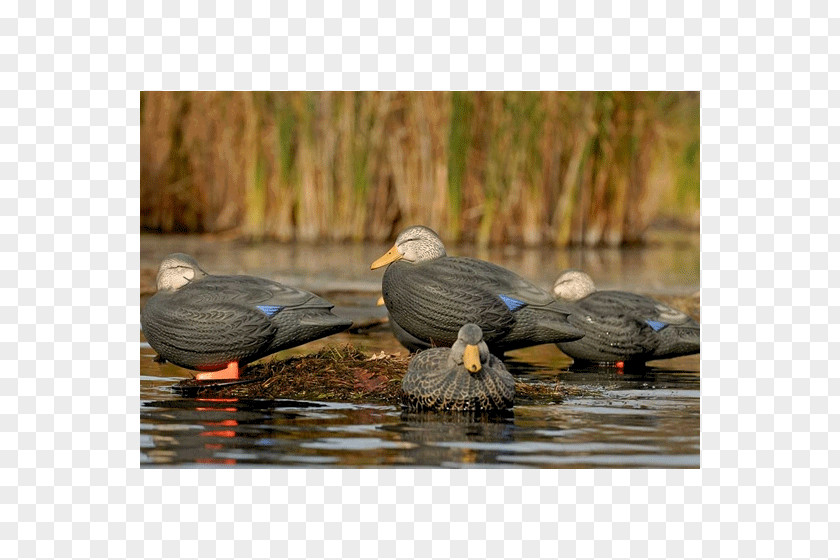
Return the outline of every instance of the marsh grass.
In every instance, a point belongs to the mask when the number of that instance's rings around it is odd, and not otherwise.
[[[141,97],[141,228],[159,232],[233,232],[250,238],[305,241],[390,240],[405,226],[421,222],[437,230],[447,241],[470,241],[482,245],[509,243],[528,245],[555,244],[615,245],[643,241],[648,227],[657,216],[696,221],[699,210],[699,95],[695,92],[142,92]]]

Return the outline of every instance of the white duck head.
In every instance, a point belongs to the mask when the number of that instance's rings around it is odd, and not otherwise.
[[[194,258],[186,254],[180,253],[174,253],[167,256],[163,261],[160,266],[156,281],[158,291],[175,291],[192,281],[208,275],[198,264]]]
[[[372,270],[389,264],[397,260],[404,260],[413,263],[427,261],[446,256],[445,248],[438,234],[428,227],[418,225],[406,228],[399,234],[393,247],[385,254],[370,265]]]
[[[563,272],[555,282],[552,291],[554,297],[568,301],[577,301],[587,296],[596,291],[595,284],[589,275],[582,271],[574,269],[570,269]]]

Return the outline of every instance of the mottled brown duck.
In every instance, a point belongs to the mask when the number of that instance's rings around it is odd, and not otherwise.
[[[402,382],[401,396],[404,407],[414,410],[433,410],[486,411],[502,410],[512,407],[515,393],[515,380],[500,360],[491,354],[483,338],[481,329],[476,324],[465,324],[459,331],[457,339],[451,348],[431,348],[418,353],[409,364],[407,373]]]

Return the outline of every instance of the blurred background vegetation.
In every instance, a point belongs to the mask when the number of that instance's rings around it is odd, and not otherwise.
[[[254,239],[317,241],[369,240],[389,243],[405,225],[428,224],[447,241],[466,241],[484,245],[507,243],[527,245],[616,245],[642,242],[653,223],[699,229],[700,129],[698,92],[142,92],[141,97],[141,229],[156,232],[231,233]]]

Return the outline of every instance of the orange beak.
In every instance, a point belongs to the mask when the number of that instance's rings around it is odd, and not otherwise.
[[[481,368],[479,349],[477,345],[471,345],[467,344],[464,352],[463,361],[467,370],[473,373],[478,372]]]
[[[395,261],[400,259],[403,255],[399,253],[399,252],[395,244],[386,254],[374,261],[371,265],[371,270],[373,270],[389,264]]]

